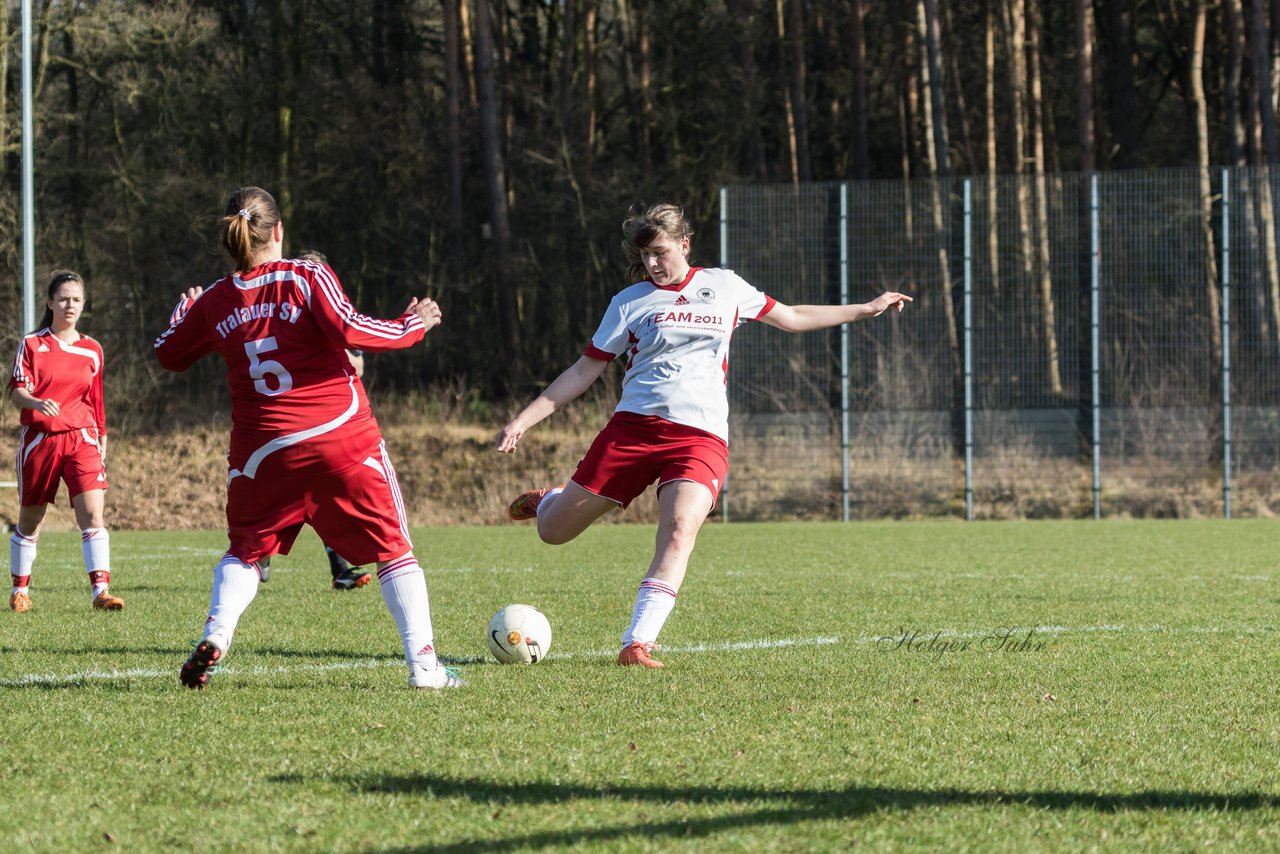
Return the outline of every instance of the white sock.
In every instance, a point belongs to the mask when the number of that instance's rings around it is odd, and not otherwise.
[[[38,537],[28,537],[15,528],[10,540],[10,575],[21,577],[29,576],[36,558]]]
[[[214,569],[209,613],[201,640],[211,639],[225,652],[229,647],[240,618],[257,594],[260,580],[257,568],[227,553]]]
[[[377,572],[383,599],[398,628],[407,662],[411,668],[416,666],[431,670],[438,666],[434,643],[428,591],[424,573],[411,552],[386,564]]]
[[[540,513],[544,507],[548,506],[549,502],[564,491],[564,486],[559,486],[551,489],[545,494],[539,503],[534,513]]]
[[[651,644],[655,642],[664,624],[673,610],[677,593],[676,589],[665,582],[651,578],[646,578],[641,582],[637,594],[631,624],[622,636],[622,644],[624,648],[637,641]]]
[[[110,565],[109,556],[109,534],[105,528],[82,528],[82,555],[87,572],[93,580],[92,594],[95,598],[99,593],[108,590]],[[101,572],[109,574],[104,576],[94,575]]]

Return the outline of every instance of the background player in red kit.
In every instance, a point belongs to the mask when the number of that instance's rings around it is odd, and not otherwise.
[[[739,324],[758,320],[788,332],[816,330],[873,317],[893,308],[901,311],[912,297],[889,291],[866,304],[788,306],[767,296],[729,270],[689,266],[691,228],[679,206],[660,204],[636,210],[623,222],[623,246],[633,283],[614,297],[583,355],[503,428],[497,438],[497,451],[512,454],[525,431],[586,391],[615,357],[627,356],[621,399],[611,420],[594,441],[569,482],[562,487],[533,490],[519,496],[508,511],[512,519],[536,519],[540,538],[551,544],[568,543],[610,509],[627,506],[656,480],[660,513],[654,557],[637,593],[631,623],[623,634],[619,665],[661,667],[650,655],[658,634],[673,608],[700,527],[714,504],[728,470],[728,408],[726,384],[730,338]]]
[[[169,327],[154,344],[161,366],[181,372],[207,353],[216,353],[225,361],[232,408],[227,505],[230,548],[215,568],[209,613],[202,638],[179,674],[185,686],[202,689],[230,646],[238,620],[258,592],[260,560],[289,551],[303,523],[311,524],[323,541],[356,564],[376,564],[382,595],[399,629],[413,688],[458,687],[464,683],[440,664],[436,656],[426,580],[414,556],[397,480],[361,383],[345,352],[349,347],[375,351],[410,347],[441,322],[441,312],[435,301],[412,299],[402,316],[393,320],[372,319],[354,310],[332,270],[319,262],[282,259],[284,228],[274,199],[263,189],[248,187],[231,194],[220,222],[221,238],[237,270],[204,289],[192,287],[176,307]]]
[[[31,610],[29,583],[40,530],[49,503],[55,499],[60,480],[65,481],[82,537],[83,558],[91,581],[94,609],[121,610],[125,602],[110,593],[109,538],[104,525],[106,432],[102,377],[103,353],[98,343],[75,328],[85,305],[86,291],[82,278],[73,271],[56,271],[50,280],[46,310],[38,330],[22,338],[8,385],[10,401],[22,411],[17,458],[20,512],[17,525],[10,541],[11,609],[19,613]]]

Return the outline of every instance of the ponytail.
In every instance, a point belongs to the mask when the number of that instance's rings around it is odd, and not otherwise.
[[[257,187],[245,187],[236,191],[228,198],[223,215],[219,222],[222,243],[237,271],[246,271],[255,266],[254,260],[271,241],[275,225],[281,220],[280,212],[273,197],[266,191]]]

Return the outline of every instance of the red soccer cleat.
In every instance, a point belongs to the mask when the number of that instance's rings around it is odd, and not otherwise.
[[[213,643],[207,640],[199,643],[192,654],[182,667],[179,676],[181,683],[191,689],[202,690],[206,687],[209,679],[217,669],[218,663],[223,655],[223,650]]]
[[[664,664],[651,658],[651,653],[655,644],[638,641],[634,641],[620,652],[616,663],[621,666],[641,666],[653,668],[662,668]]]

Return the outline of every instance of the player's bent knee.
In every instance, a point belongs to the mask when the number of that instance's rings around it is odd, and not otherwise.
[[[538,530],[539,537],[545,544],[558,545],[567,543],[574,539],[582,531],[569,529],[553,523],[544,523],[539,519]]]

